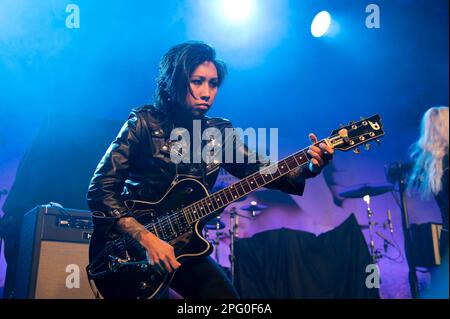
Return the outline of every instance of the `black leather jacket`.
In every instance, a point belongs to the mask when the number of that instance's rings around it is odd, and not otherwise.
[[[174,126],[169,116],[152,106],[144,106],[132,111],[127,122],[123,126],[118,135],[107,150],[97,167],[90,183],[87,198],[89,207],[94,213],[94,217],[109,217],[113,220],[131,214],[123,203],[125,199],[135,199],[153,201],[160,199],[168,189],[175,178],[186,176],[194,177],[206,184],[207,188],[211,189],[215,182],[221,167],[238,178],[242,178],[258,170],[263,163],[258,160],[254,163],[248,163],[249,156],[253,156],[257,154],[249,149],[239,138],[234,137],[234,153],[240,152],[244,157],[246,163],[217,163],[205,164],[186,163],[174,164],[170,157],[170,133]],[[275,188],[290,194],[302,195],[305,184],[305,177],[314,176],[310,173],[300,174],[300,169],[296,172],[285,176],[267,185],[268,188]],[[202,129],[209,127],[215,127],[221,131],[232,126],[228,119],[204,117],[202,121]],[[204,143],[217,143],[213,139]]]

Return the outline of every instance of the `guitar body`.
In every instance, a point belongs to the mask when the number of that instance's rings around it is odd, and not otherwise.
[[[89,256],[91,277],[94,281],[99,292],[105,298],[147,298],[157,298],[166,291],[174,274],[170,275],[160,275],[146,263],[145,250],[132,238],[114,231],[107,234],[101,234],[94,231],[89,248]],[[143,225],[164,224],[168,230],[167,218],[173,221],[173,214],[192,203],[196,202],[209,195],[207,190],[198,180],[188,178],[179,181],[172,185],[163,197],[157,202],[129,201],[125,203],[133,213],[135,218]],[[178,262],[182,263],[187,258],[209,255],[212,251],[212,246],[202,235],[203,226],[216,215],[214,214],[206,217],[181,230],[175,227],[176,232],[167,238],[166,234],[157,233],[161,239],[166,241],[174,247],[175,256]],[[105,273],[97,277],[98,273]]]

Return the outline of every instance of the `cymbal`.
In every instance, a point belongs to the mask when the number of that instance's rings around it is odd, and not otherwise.
[[[206,223],[205,228],[209,230],[217,230],[224,229],[225,227],[225,223],[219,218],[216,217]]]
[[[254,211],[260,211],[265,209],[268,207],[265,205],[258,204],[254,205],[250,204],[251,205],[248,205],[240,207],[240,210],[253,212]]]
[[[362,198],[367,195],[374,196],[380,195],[391,191],[395,188],[392,184],[371,184],[365,183],[367,184],[363,184],[357,185],[351,188],[346,191],[339,193],[340,196],[346,198]]]

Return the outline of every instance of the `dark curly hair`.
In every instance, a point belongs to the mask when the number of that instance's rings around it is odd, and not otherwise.
[[[214,62],[218,75],[218,85],[220,86],[223,81],[227,71],[226,65],[223,61],[216,59],[216,54],[214,48],[207,44],[199,41],[191,41],[179,44],[171,48],[162,58],[159,67],[159,74],[157,78],[157,85],[155,97],[155,104],[161,111],[168,112],[174,110],[174,106],[181,105],[185,100],[188,90],[191,91],[189,84],[189,78],[192,73],[198,66],[206,61]]]

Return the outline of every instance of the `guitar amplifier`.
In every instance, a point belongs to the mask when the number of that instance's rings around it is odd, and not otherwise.
[[[19,250],[13,298],[28,299],[94,299],[87,277],[85,268],[88,263],[88,253],[89,241],[93,231],[93,226],[90,212],[81,210],[65,209],[59,206],[50,204],[36,207],[24,215],[20,238]]]

